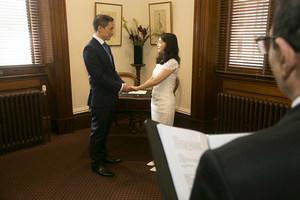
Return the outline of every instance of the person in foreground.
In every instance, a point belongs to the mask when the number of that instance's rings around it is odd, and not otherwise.
[[[257,42],[266,44],[271,44],[267,50],[272,71],[280,89],[292,102],[291,108],[281,120],[274,126],[251,135],[233,141],[217,149],[206,151],[201,158],[196,174],[192,190],[190,199],[217,200],[280,200],[300,199],[300,105],[300,0],[277,0],[276,9],[274,15],[272,28],[269,36],[258,38]]]
[[[176,85],[176,80],[180,61],[178,43],[176,35],[172,33],[163,33],[159,38],[157,44],[158,55],[156,59],[156,65],[153,71],[152,75],[149,79],[139,86],[133,86],[133,89],[138,90],[142,90],[148,88],[153,87],[152,93],[151,104],[151,119],[160,123],[172,126],[174,121],[175,111],[175,99],[174,89]],[[146,165],[153,167],[149,170],[155,172],[154,162],[152,161]]]
[[[133,89],[124,83],[118,75],[115,69],[114,60],[109,46],[104,42],[111,38],[113,34],[114,25],[112,17],[105,15],[97,15],[94,19],[93,23],[94,33],[93,37],[85,47],[83,51],[83,56],[89,79],[90,89],[88,100],[88,104],[91,114],[91,123],[90,146],[91,168],[96,173],[103,176],[112,177],[114,174],[105,167],[105,164],[110,163],[117,163],[121,161],[119,158],[110,158],[108,155],[106,146],[108,133],[110,128],[115,110],[119,92],[123,91],[127,92]]]

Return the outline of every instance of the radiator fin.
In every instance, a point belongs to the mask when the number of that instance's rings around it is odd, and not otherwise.
[[[228,93],[218,93],[217,122],[217,128],[216,132],[221,133],[232,132],[250,132],[258,130],[269,127],[279,121],[289,107],[290,106],[286,104],[282,104],[261,99],[233,95]]]

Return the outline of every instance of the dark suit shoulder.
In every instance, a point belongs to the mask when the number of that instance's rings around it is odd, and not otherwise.
[[[101,44],[94,38],[93,38],[86,44],[85,48],[89,47],[96,48],[100,48],[101,46]]]
[[[211,151],[218,163],[222,168],[223,175],[227,182],[229,187],[236,199],[290,199],[295,196],[300,188],[298,181],[300,178],[300,158],[299,154],[300,150],[300,106],[290,110],[276,125],[257,132],[251,135],[237,139],[217,149]],[[241,198],[246,196],[248,198]],[[286,184],[282,184],[284,181]]]
[[[226,179],[222,170],[222,168],[215,156],[214,152],[211,150],[207,150],[201,158],[200,163],[197,169],[195,178],[192,190],[190,199],[193,200],[203,199],[208,200],[229,200],[233,199],[231,191],[228,187]]]

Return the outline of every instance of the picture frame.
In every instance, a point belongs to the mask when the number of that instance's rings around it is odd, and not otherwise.
[[[121,46],[122,44],[122,22],[123,8],[122,4],[115,4],[105,3],[95,2],[95,16],[99,14],[103,14],[111,16],[114,20],[115,27],[114,28],[114,33],[110,40],[107,41],[107,44],[111,46]]]
[[[152,45],[156,45],[159,37],[162,33],[167,32],[172,32],[172,7],[171,0],[167,2],[153,3],[149,3],[149,14],[150,34],[150,44]]]

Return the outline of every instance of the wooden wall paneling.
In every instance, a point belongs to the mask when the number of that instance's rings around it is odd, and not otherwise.
[[[91,116],[90,112],[82,112],[84,113],[74,114],[74,118],[73,125],[74,125],[73,129],[76,130],[84,129],[86,128],[90,128],[91,124]]]
[[[11,80],[1,81],[0,86],[0,91],[3,92],[13,91],[18,90],[35,89],[41,89],[41,86],[42,84],[40,79],[31,79],[29,80]]]
[[[290,103],[290,99],[289,101],[281,92],[276,85],[269,83],[250,81],[246,81],[230,80],[224,79],[222,82],[222,91],[228,93],[234,94],[234,95],[251,97],[268,100],[280,103]]]
[[[221,27],[219,23],[221,11],[226,12],[221,8],[221,4],[224,4],[229,10],[233,1],[202,0],[200,1],[195,1],[194,28],[193,60],[192,91],[191,114],[192,119],[198,122],[203,132],[214,132],[216,123],[215,123],[219,116],[217,116],[217,92],[227,92],[236,95],[268,100],[284,104],[289,103],[289,100],[284,97],[279,90],[272,74],[268,73],[262,73],[262,70],[258,69],[238,68],[223,69],[222,66],[226,61],[227,48],[223,43],[218,44],[220,35],[225,37],[224,41],[225,43],[228,36],[226,33],[226,29],[229,24],[225,24]],[[217,60],[217,56],[223,57],[218,64]],[[217,54],[218,50],[220,50],[220,55]]]
[[[28,65],[26,66],[1,66],[0,69],[2,72],[0,76],[0,91],[2,92],[6,92],[18,90],[33,89],[37,89],[41,90],[42,85],[47,85],[47,71],[45,66],[43,65]]]
[[[199,121],[202,131],[207,132],[211,131],[213,129],[215,117],[216,109],[216,80],[215,76],[216,66],[217,61],[216,61],[218,26],[217,27],[218,19],[218,0],[202,0],[200,1],[195,1],[194,31],[193,60],[192,94],[191,113],[193,119]]]
[[[283,95],[279,89],[273,76],[265,76],[249,74],[240,74],[217,71],[217,75],[218,87],[218,92],[225,92],[240,96],[255,97],[276,102],[285,104],[289,104],[290,100]]]
[[[49,83],[50,87],[49,91],[50,95],[50,112],[52,123],[52,127],[55,132],[60,133],[64,133],[73,131],[72,123],[73,119],[72,100],[71,89],[70,66],[69,61],[68,40],[67,25],[66,12],[66,8],[65,1],[57,0],[48,0],[49,6],[51,26],[52,43],[53,51],[53,63],[49,67]]]
[[[46,69],[45,65],[19,65],[17,66],[0,66],[0,80],[6,80],[11,79],[9,80],[25,78],[40,77],[45,77],[47,72]]]

